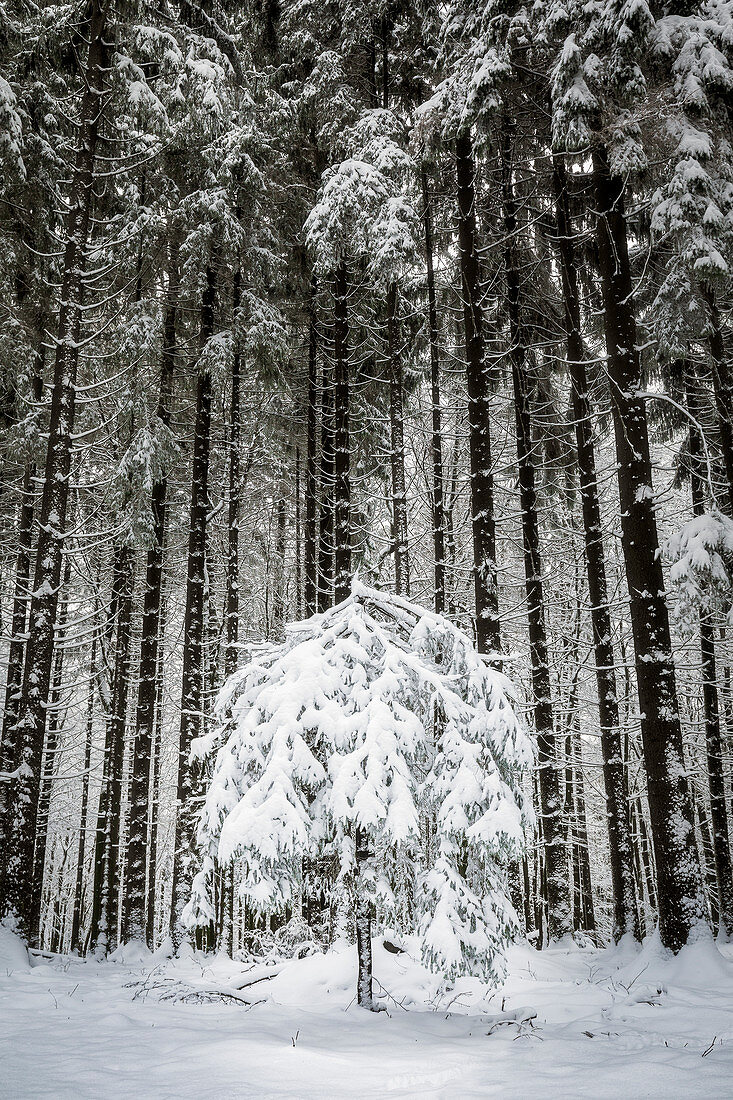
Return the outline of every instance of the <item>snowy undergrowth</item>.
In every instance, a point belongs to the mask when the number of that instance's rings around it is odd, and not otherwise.
[[[239,964],[223,957],[189,956],[174,960],[159,956],[135,963],[86,961],[65,957],[29,959],[19,942],[7,932],[0,933],[0,1094],[4,1097],[296,1097],[303,1098],[385,1096],[414,1097],[730,1097],[733,1077],[733,947],[702,942],[669,959],[652,939],[640,949],[628,943],[612,949],[581,948],[568,942],[539,953],[521,944],[510,949],[508,982],[496,993],[472,979],[462,979],[445,988],[407,952],[396,955],[374,940],[376,987],[387,1012],[370,1015],[354,1006],[355,951],[346,945],[323,955],[263,964]]]

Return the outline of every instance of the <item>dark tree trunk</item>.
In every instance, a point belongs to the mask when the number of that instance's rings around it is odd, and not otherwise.
[[[446,608],[445,578],[445,522],[442,441],[442,418],[437,304],[434,269],[432,216],[427,171],[423,164],[421,173],[427,277],[429,342],[430,346],[432,427],[431,440],[432,474],[432,505],[434,572],[434,610],[441,615]]]
[[[596,927],[591,878],[587,820],[580,735],[576,730],[568,737],[568,781],[571,788],[575,894],[577,902],[574,912],[574,928],[586,931],[594,931]]]
[[[98,806],[93,873],[92,910],[90,940],[96,952],[106,954],[115,944],[117,930],[120,874],[119,854],[122,778],[124,755],[124,737],[129,671],[130,630],[132,615],[133,560],[130,546],[122,545],[116,547],[108,625],[107,629],[113,640],[112,687],[106,724],[103,775]]]
[[[187,902],[196,863],[195,836],[195,810],[192,802],[196,786],[196,770],[189,762],[191,742],[201,733],[204,696],[204,674],[203,659],[205,570],[210,446],[212,383],[210,371],[206,368],[198,370],[193,456],[182,671],[182,687],[177,778],[177,808],[175,834],[172,894],[171,929],[174,943],[177,947],[187,935],[181,915]],[[200,345],[202,350],[213,333],[216,276],[211,264],[207,270],[201,313]]]
[[[361,1007],[374,1012],[371,931],[371,901],[368,884],[364,881],[364,868],[370,857],[368,837],[363,829],[357,826],[355,844],[356,867],[355,884],[355,917],[358,965],[357,992],[357,1003]]]
[[[321,418],[321,442],[319,528],[318,561],[318,609],[321,613],[333,605],[334,558],[334,389],[332,379],[332,374],[324,360],[322,371]]]
[[[294,495],[295,499],[294,536],[295,578],[294,611],[295,618],[299,620],[302,615],[302,520],[301,493],[301,464],[300,449],[296,446],[295,453],[295,480]]]
[[[163,685],[162,669],[164,656],[162,651],[163,631],[163,616],[164,612],[162,606],[158,654],[158,673],[153,736],[151,745],[152,759],[151,793],[149,803],[149,821],[148,825],[149,847],[148,885],[146,911],[146,925],[148,941],[154,948],[155,940],[157,842],[162,741]]]
[[[46,706],[49,696],[68,501],[84,275],[94,193],[95,159],[100,123],[104,106],[107,47],[105,41],[106,14],[100,0],[93,0],[85,30],[89,40],[80,113],[79,136],[65,228],[65,237],[43,493],[40,510],[36,567],[29,616],[32,626],[26,648],[19,727],[21,774],[13,785],[10,853],[4,883],[5,897],[0,899],[0,912],[15,912],[22,933],[30,931],[32,913],[40,910],[41,884],[33,879],[33,851],[39,796],[41,762],[46,728]]]
[[[18,518],[14,589],[8,662],[0,743],[0,773],[11,773],[18,764],[18,723],[20,712],[23,665],[26,642],[27,614],[30,597],[30,584],[35,497],[36,465],[32,459],[25,463],[22,483],[20,512]],[[0,903],[4,895],[3,880],[9,849],[6,839],[10,832],[10,781],[0,782]],[[44,351],[42,343],[35,359],[31,384],[33,402],[38,407],[42,397],[43,363]]]
[[[151,933],[146,917],[148,884],[146,877],[150,848],[149,819],[152,742],[155,709],[161,612],[164,544],[167,509],[167,481],[165,477],[155,483],[151,496],[153,527],[152,541],[147,554],[140,651],[129,813],[129,841],[127,851],[124,928],[124,939],[141,941],[152,947]],[[174,241],[170,248],[167,294],[163,328],[163,347],[161,356],[157,418],[166,429],[170,424],[176,354],[176,331],[178,308],[178,244]]]
[[[645,405],[639,394],[642,384],[623,197],[623,181],[611,176],[605,148],[599,145],[593,152],[593,172],[598,219],[597,232],[611,400],[615,434],[621,516],[621,537],[630,601],[644,757],[658,885],[660,933],[664,946],[676,951],[685,944],[693,927],[703,918],[701,876],[695,843],[691,801],[684,765],[682,739],[652,483],[652,473]]]
[[[70,561],[67,557],[65,566],[55,639],[54,664],[52,678],[52,688],[47,711],[47,729],[37,814],[37,828],[34,851],[34,881],[39,882],[39,898],[42,898],[47,852],[50,808],[57,753],[62,725],[61,715],[64,659],[63,634],[68,612],[68,587],[71,573]],[[31,940],[41,945],[41,904],[31,913]]]
[[[634,885],[633,852],[630,828],[628,778],[624,760],[618,705],[615,667],[593,437],[593,425],[582,335],[576,259],[569,211],[565,167],[558,155],[554,162],[554,182],[557,216],[557,252],[561,271],[567,340],[567,362],[570,375],[584,531],[588,592],[590,597],[606,806],[614,910],[613,917],[613,935],[616,941],[626,932],[638,939],[639,933]]]
[[[286,615],[285,609],[286,603],[286,573],[285,566],[286,548],[287,514],[286,502],[283,495],[284,489],[283,479],[281,479],[281,494],[275,507],[276,516],[275,574],[273,609],[273,631],[279,638],[282,634]]]
[[[502,184],[505,240],[504,257],[510,336],[509,354],[512,367],[520,499],[524,553],[525,579],[535,727],[538,750],[538,769],[547,881],[548,913],[548,936],[552,939],[572,931],[571,906],[571,887],[567,846],[563,826],[563,806],[551,693],[535,476],[535,457],[531,421],[531,384],[527,368],[527,348],[520,310],[520,285],[516,254],[517,217],[512,179],[509,142],[505,131],[502,158]]]
[[[350,474],[349,372],[348,345],[348,285],[346,263],[339,264],[334,279],[334,537],[334,597],[337,604],[349,596],[351,586]]]
[[[240,469],[241,423],[241,356],[238,350],[233,355],[231,381],[229,439],[229,486],[226,575],[225,619],[226,629],[225,676],[230,676],[237,668],[239,634],[240,589],[239,584],[239,526],[241,502]],[[237,270],[234,281],[233,306],[239,307],[241,275]]]
[[[699,621],[708,778],[712,835],[711,841],[718,895],[718,917],[721,931],[730,936],[733,932],[733,881],[726,802],[724,767],[724,749],[721,729],[717,679],[715,645],[715,629],[708,614],[701,612]],[[689,445],[691,491],[694,516],[702,516],[705,510],[705,484],[701,471],[704,460],[702,442],[697,424],[690,422]],[[699,411],[688,367],[687,374],[687,407],[699,423]]]
[[[90,673],[85,730],[85,748],[81,798],[79,835],[77,846],[77,856],[70,941],[71,951],[80,951],[82,947],[81,935],[82,912],[84,893],[84,881],[87,847],[87,835],[89,828],[89,790],[94,727],[94,710],[96,691],[98,637],[96,626],[96,600],[95,603],[95,618],[90,657]]]
[[[390,409],[392,500],[392,518],[394,553],[395,594],[409,596],[410,591],[404,437],[404,403],[402,361],[397,346],[397,286],[394,282],[389,289],[387,299],[387,335]]]
[[[308,373],[307,394],[307,445],[305,479],[304,581],[304,600],[306,617],[314,614],[317,609],[317,587],[318,583],[317,564],[318,537],[317,530],[317,411],[318,389],[317,366],[317,336],[315,310],[315,283],[311,289],[311,303],[309,315]]]
[[[721,450],[723,454],[727,486],[727,510],[733,517],[733,383],[726,354],[718,305],[714,292],[710,287],[706,287],[704,293],[709,313],[709,344],[712,362],[713,383]]]
[[[494,488],[490,430],[490,387],[489,370],[485,361],[482,298],[476,235],[475,190],[475,166],[470,134],[464,133],[456,138],[456,167],[458,214],[458,233],[462,286],[468,402],[471,502],[477,647],[480,653],[498,653],[501,649],[498,610],[498,596],[494,507]]]
[[[123,546],[119,553],[119,571],[120,581],[118,598],[111,710],[108,722],[109,756],[107,818],[105,827],[104,882],[103,890],[104,906],[100,930],[106,936],[104,947],[107,952],[116,948],[120,898],[121,876],[124,853],[122,847],[122,789],[125,749],[125,736],[130,675],[130,658],[134,579],[133,569],[134,559],[131,547]]]

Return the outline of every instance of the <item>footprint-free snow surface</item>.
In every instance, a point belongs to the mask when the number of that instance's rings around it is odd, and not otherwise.
[[[215,1098],[440,1097],[644,1098],[733,1097],[733,948],[706,941],[690,946],[676,958],[667,958],[655,941],[603,950],[564,944],[539,953],[524,945],[511,949],[509,978],[501,991],[491,993],[474,980],[460,980],[446,990],[405,951],[396,955],[374,940],[376,988],[386,1012],[370,1015],[354,1005],[355,951],[349,947],[295,961],[251,967],[220,957],[190,956],[173,960],[132,954],[102,963],[61,956],[30,958],[17,938],[0,928],[0,1095],[4,1098]]]

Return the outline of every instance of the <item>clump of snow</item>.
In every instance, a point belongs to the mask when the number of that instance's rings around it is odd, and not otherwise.
[[[29,960],[28,953],[25,943],[9,928],[0,923],[0,973],[24,972],[29,970]]]

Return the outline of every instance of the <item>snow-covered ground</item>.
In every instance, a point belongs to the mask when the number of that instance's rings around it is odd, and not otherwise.
[[[346,948],[273,967],[259,984],[244,984],[266,973],[220,957],[98,962],[60,957],[29,960],[18,940],[0,929],[0,1097],[110,1098],[353,1097],[623,1097],[733,1097],[733,948],[699,942],[671,960],[651,940],[641,949],[625,946],[606,951],[567,944],[539,953],[524,945],[512,948],[506,987],[491,996],[474,980],[460,980],[447,992],[407,954],[391,954],[375,940],[375,972],[386,1013],[368,1014],[354,1005],[355,962],[353,949]]]

